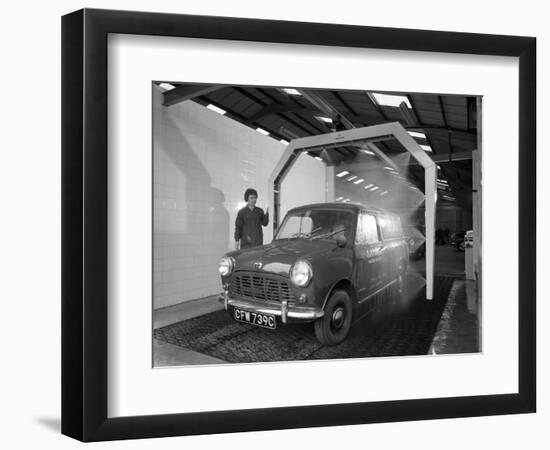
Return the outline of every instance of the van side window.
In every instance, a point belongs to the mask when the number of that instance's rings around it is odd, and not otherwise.
[[[403,235],[401,226],[400,219],[395,217],[380,217],[379,221],[381,228],[383,236],[386,239],[401,237]]]
[[[372,244],[377,243],[380,241],[376,222],[376,218],[372,215],[367,213],[361,212],[358,216],[358,220],[356,236],[355,240],[357,245]]]

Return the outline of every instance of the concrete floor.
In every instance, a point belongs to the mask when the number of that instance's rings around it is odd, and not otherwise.
[[[477,285],[477,282],[470,280],[462,280],[456,279],[451,290],[436,333],[433,340],[429,353],[432,354],[451,354],[481,352],[481,347],[480,308]]]
[[[464,281],[465,271],[465,253],[456,251],[454,247],[446,245],[435,247],[436,275],[452,276],[456,278],[430,350],[431,354],[443,354],[479,351],[480,343],[478,338],[479,334],[478,316],[479,306],[477,298],[477,281]],[[212,296],[199,299],[160,309],[153,312],[153,323],[155,329],[223,309],[223,305],[219,302],[217,294]],[[221,360],[154,339],[153,352],[154,367],[159,367],[204,364],[224,364],[225,362]],[[409,268],[410,273],[425,274],[425,258],[417,261],[411,261]]]
[[[200,353],[189,350],[179,346],[153,339],[154,367],[169,367],[189,365],[218,364],[226,364],[225,361]]]
[[[154,329],[160,328],[168,325],[223,309],[223,304],[218,301],[218,294],[212,296],[178,304],[173,306],[159,309],[153,312],[153,325]],[[154,367],[180,366],[185,365],[218,364],[225,364],[225,361],[187,349],[155,339],[153,339],[153,363]]]
[[[189,319],[222,309],[223,309],[223,304],[217,300],[219,293],[211,296],[198,299],[159,309],[153,311],[153,328],[155,329],[163,327],[180,321]]]

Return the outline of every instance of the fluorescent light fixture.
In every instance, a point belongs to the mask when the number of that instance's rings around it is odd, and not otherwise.
[[[350,176],[352,177],[347,178],[347,181],[352,181],[358,177],[354,175]]]
[[[388,191],[383,191],[379,194],[382,196],[388,194]]]
[[[280,142],[285,145],[289,145],[289,142],[283,139],[280,139]]]
[[[226,111],[221,108],[218,107],[212,104],[209,104],[207,107],[207,109],[209,109],[217,113],[222,115],[226,114]]]
[[[441,168],[441,166],[440,165],[436,165],[437,169],[440,170]]]
[[[340,201],[344,199],[345,198],[341,196],[337,198],[336,201]]]
[[[282,91],[283,91],[289,95],[300,96],[302,95],[297,89],[293,88],[283,88]]]
[[[426,135],[424,133],[412,131],[408,131],[409,134],[413,137],[424,139],[426,139]]]
[[[368,155],[375,155],[375,153],[373,151],[362,149],[361,152]]]
[[[385,166],[384,169],[392,171],[396,170],[394,168],[389,166]]]
[[[267,131],[261,128],[256,128],[256,131],[266,136],[269,136],[270,133]]]
[[[169,83],[160,83],[158,86],[168,91],[176,88],[175,87],[175,86]]]
[[[341,172],[336,175],[336,176],[340,178],[344,176],[349,174],[351,172],[347,171],[345,171],[345,170]]]
[[[354,184],[356,184],[356,185],[361,183],[364,182],[364,179],[361,178],[359,179],[355,181],[354,180]]]
[[[320,161],[324,161],[323,160],[322,158],[318,156],[314,156],[315,159]]]
[[[370,191],[373,192],[379,189],[379,187],[377,186],[372,186],[374,187],[370,188]]]
[[[315,116],[315,118],[325,123],[329,123],[332,124],[333,122],[333,120],[331,118],[323,116]]]
[[[437,179],[438,184],[439,183],[448,184],[448,181],[446,180],[441,179]]]
[[[373,184],[372,183],[367,185],[363,188],[368,189],[370,188],[375,185]]]
[[[347,198],[342,201],[344,202],[349,202],[350,200],[351,199]]]
[[[380,106],[384,106],[399,107],[404,101],[408,108],[412,108],[412,107],[407,97],[402,95],[397,95],[377,93],[372,92],[372,95],[376,101]]]
[[[432,152],[432,148],[428,145],[420,145],[420,149],[421,147],[424,151],[428,152]]]

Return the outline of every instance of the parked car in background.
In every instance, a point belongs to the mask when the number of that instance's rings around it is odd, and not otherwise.
[[[338,203],[324,203],[302,206],[291,210],[287,213],[272,242],[266,245],[227,253],[220,261],[219,268],[223,290],[220,299],[235,320],[271,329],[290,322],[313,322],[317,339],[324,345],[336,345],[346,338],[353,322],[390,303],[399,297],[403,291],[404,276],[408,263],[408,246],[403,234],[399,217],[382,210],[358,205]]]
[[[464,242],[464,248],[472,248],[473,246],[473,242],[474,238],[473,234],[473,230],[470,230],[465,233]]]
[[[425,256],[426,247],[426,243],[424,227],[416,226],[407,226],[403,228],[403,233],[409,247],[409,258],[412,260],[419,260]]]
[[[466,232],[464,231],[460,231],[462,232],[458,232],[451,234],[451,238],[449,244],[454,246],[457,250],[462,251],[464,251],[464,239]]]

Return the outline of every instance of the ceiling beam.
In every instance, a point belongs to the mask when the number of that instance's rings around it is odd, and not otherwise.
[[[331,92],[338,101],[354,116],[358,116],[357,112],[353,109],[350,105],[343,97],[338,91],[331,91]]]
[[[438,102],[442,118],[444,125],[445,128],[448,129],[448,123],[441,95],[438,95],[437,98],[438,98]]]
[[[429,155],[432,160],[436,163],[444,163],[456,161],[463,161],[472,159],[472,151],[461,152],[444,154],[443,153],[437,154],[433,154]],[[415,161],[411,160],[409,164],[414,166],[416,163]],[[478,150],[473,150],[476,151]]]
[[[278,140],[282,139],[286,140],[287,136],[283,134],[281,130],[274,131],[263,125],[249,121],[249,119],[245,117],[240,114],[233,111],[224,106],[226,112],[225,116],[244,124],[252,128],[256,128],[259,127],[269,132],[271,137]],[[203,96],[197,97],[195,101],[203,106],[207,106],[209,104],[217,103],[212,101],[205,95],[201,95]]]
[[[203,85],[198,84],[194,85],[181,85],[173,89],[163,93],[163,106],[171,106],[186,100],[190,100],[200,96],[205,95],[223,88],[226,86],[222,85]]]
[[[476,132],[474,131],[465,130],[451,127],[439,126],[432,126],[422,125],[419,121],[419,125],[415,126],[405,126],[404,125],[405,129],[413,131],[421,129],[427,130],[446,131],[450,131],[454,133],[460,133],[472,136],[476,136]]]
[[[407,96],[421,128],[427,129],[434,128],[434,127],[425,126],[425,125],[421,119],[416,106],[416,101],[413,97],[413,95],[409,95]],[[436,150],[433,144],[432,140],[429,135],[425,132],[426,139],[429,146],[432,150],[434,153]],[[432,157],[436,155],[431,155]]]
[[[252,101],[264,107],[264,108],[268,106],[268,103],[258,98],[254,95],[243,88],[235,86],[232,86],[232,88],[246,97]],[[312,132],[294,120],[289,117],[284,116],[282,113],[278,113],[279,117],[285,120],[297,128],[300,129],[306,133],[306,135],[310,135]],[[308,125],[318,132],[320,132],[320,130],[310,124],[306,121]],[[296,115],[297,118],[300,118],[300,116]],[[265,92],[261,92],[264,94],[265,96]],[[272,98],[269,99],[273,100]]]
[[[305,128],[300,125],[299,122],[289,116],[288,113],[293,113],[296,119],[298,119],[309,127],[314,129],[319,133],[324,133],[325,131],[314,124],[307,120],[307,116],[312,115],[316,112],[312,110],[309,110],[296,102],[292,95],[287,97],[291,98],[300,108],[304,108],[302,112],[307,110],[308,114],[301,115],[296,113],[301,111],[285,111],[277,113],[279,117],[292,123],[293,125],[305,130]],[[280,105],[288,102],[281,102],[275,97],[271,94],[266,89],[257,87],[256,89],[272,101],[272,104]],[[311,134],[311,131],[307,132]]]
[[[323,98],[317,94],[311,91],[304,89],[298,89],[302,96],[323,113],[327,114],[328,116],[334,120],[338,117],[346,129],[350,129],[355,128],[354,124],[341,113],[333,106]]]
[[[451,141],[451,133],[453,133],[449,130],[449,126],[445,111],[444,105],[443,104],[443,100],[441,95],[438,95],[438,101],[441,112],[441,113],[443,120],[444,126],[447,130],[447,138],[448,142],[449,150],[452,154],[453,150],[453,147]]]
[[[441,163],[457,161],[470,160],[472,159],[472,151],[465,151],[463,152],[458,152],[446,154],[436,154],[432,155],[432,159],[434,162]],[[473,150],[474,152],[478,150]]]
[[[249,120],[254,121],[258,120],[271,114],[290,113],[300,113],[298,112],[314,114],[316,111],[312,109],[305,108],[301,106],[285,103],[287,104],[276,104],[274,103],[267,106],[253,115],[251,116]]]

